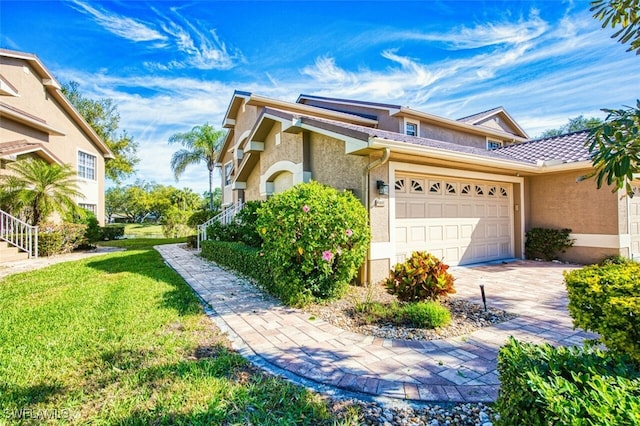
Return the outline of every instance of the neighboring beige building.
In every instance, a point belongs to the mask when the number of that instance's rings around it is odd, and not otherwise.
[[[105,160],[113,157],[111,151],[63,95],[59,83],[35,55],[8,50],[0,49],[0,174],[5,173],[7,163],[17,160],[26,156],[36,156],[50,163],[68,164],[78,172],[78,187],[83,196],[77,200],[78,204],[96,215],[101,224],[104,224]]]
[[[572,228],[575,245],[563,257],[568,260],[589,263],[613,254],[640,256],[640,198],[626,199],[606,188],[597,191],[594,181],[577,182],[577,178],[591,170],[589,154],[584,146],[586,131],[534,142],[502,107],[457,120],[453,120],[395,105],[303,95],[294,103],[276,100],[237,90],[230,103],[222,125],[229,130],[219,161],[223,171],[223,204],[228,207],[240,201],[262,200],[293,185],[313,179],[341,190],[351,190],[368,208],[372,233],[372,241],[363,279],[374,282],[386,278],[391,267],[416,250],[428,250],[453,266],[524,257],[524,232],[533,227]]]

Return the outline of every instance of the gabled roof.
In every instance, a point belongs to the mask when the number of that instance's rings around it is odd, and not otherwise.
[[[35,71],[41,79],[43,85],[49,95],[51,95],[71,118],[95,145],[105,158],[114,158],[113,154],[105,143],[63,94],[61,90],[61,87],[53,75],[48,70],[36,55],[4,49],[0,49],[0,58],[4,57],[22,60],[28,63]]]
[[[588,130],[580,131],[548,138],[539,139],[511,145],[494,150],[496,153],[529,163],[536,164],[547,162],[573,163],[587,161],[592,159],[586,144],[590,131]]]
[[[28,142],[24,139],[15,141],[0,143],[0,158],[11,160],[15,160],[18,155],[22,155],[30,153],[33,153],[41,157],[50,163],[55,163],[61,165],[64,163],[52,153],[41,143],[36,143]]]
[[[524,130],[508,113],[502,106],[499,106],[488,110],[465,117],[457,119],[456,121],[462,122],[478,126],[482,126],[485,123],[493,118],[501,119],[505,121],[507,125],[513,128],[520,137],[528,138],[527,134]]]
[[[488,115],[477,122],[468,122],[464,120],[454,120],[399,105],[364,101],[348,99],[324,97],[309,95],[300,95],[296,103],[305,103],[310,100],[318,100],[327,103],[336,104],[335,110],[339,110],[339,105],[346,105],[368,107],[373,109],[384,110],[391,116],[411,118],[423,121],[436,123],[441,126],[471,133],[495,137],[504,140],[508,140],[518,142],[528,139],[528,135],[501,106],[494,114],[500,114],[510,127],[515,129],[515,133],[508,132],[504,130],[481,125],[479,121],[484,121],[491,117]]]
[[[374,102],[348,99],[335,98],[301,94],[296,101],[296,103],[305,104],[307,100],[318,100],[330,103],[343,104],[359,105],[369,107],[382,109],[387,110],[391,109],[396,110],[400,109],[402,107],[399,105],[391,104]]]
[[[464,117],[458,119],[455,121],[465,122],[473,124],[483,120],[484,118],[504,110],[502,106],[500,106],[488,110],[477,113]]]

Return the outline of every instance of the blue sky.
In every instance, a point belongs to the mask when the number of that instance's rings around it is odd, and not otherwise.
[[[141,162],[135,178],[202,191],[208,187],[205,165],[193,167],[176,184],[169,167],[170,156],[178,147],[167,143],[169,136],[207,122],[219,128],[234,89],[294,102],[300,93],[394,103],[454,119],[502,105],[533,137],[578,115],[604,117],[599,109],[633,105],[640,92],[640,59],[610,37],[612,29],[604,29],[590,16],[588,1],[395,1],[348,2],[218,1],[21,1],[3,0],[0,4],[0,47],[36,54],[61,83],[76,80],[85,96],[114,98],[121,116],[121,125],[140,145]]]

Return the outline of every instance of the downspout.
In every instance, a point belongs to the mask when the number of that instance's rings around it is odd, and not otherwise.
[[[382,157],[368,164],[364,171],[364,186],[365,184],[364,196],[367,208],[368,216],[369,227],[371,227],[370,218],[371,203],[370,190],[370,173],[372,170],[385,164],[389,161],[391,149],[387,147],[384,150]],[[371,243],[370,243],[367,254],[367,262],[364,269],[364,275],[363,280],[365,284],[368,284],[369,270],[370,269],[369,264],[371,256]]]

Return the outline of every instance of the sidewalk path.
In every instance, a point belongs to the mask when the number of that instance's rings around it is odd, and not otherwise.
[[[199,257],[197,252],[186,250],[179,245],[163,245],[155,247],[171,267],[175,269],[210,307],[208,313],[222,330],[228,333],[234,347],[244,356],[260,366],[325,391],[338,389],[372,396],[428,402],[491,402],[496,399],[499,385],[496,360],[499,348],[510,335],[523,341],[561,345],[579,344],[584,338],[594,338],[592,334],[574,330],[566,308],[567,300],[561,272],[571,266],[557,264],[520,261],[512,263],[468,268],[452,268],[459,296],[480,302],[479,282],[484,284],[489,304],[518,313],[518,318],[456,338],[432,341],[407,341],[376,338],[342,330],[322,320],[314,319],[303,311],[282,306],[272,298],[264,296],[245,280],[234,275]]]

